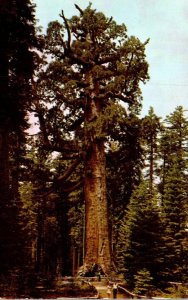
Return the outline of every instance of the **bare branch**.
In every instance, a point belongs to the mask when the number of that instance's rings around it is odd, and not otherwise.
[[[76,3],[75,6],[78,11],[79,9],[80,14],[83,15],[83,11]]]
[[[66,29],[67,29],[68,38],[68,42],[67,47],[68,52],[70,52],[71,48],[71,34],[69,26],[66,18],[65,18],[63,10],[62,11],[60,15],[63,19],[65,24]]]
[[[77,56],[72,53],[71,46],[71,33],[69,25],[67,20],[64,14],[63,9],[60,15],[63,18],[67,32],[68,37],[67,46],[67,48],[64,42],[63,43],[64,50],[65,52],[63,56],[62,57],[66,56],[66,55],[72,59],[75,63],[86,65],[92,65],[92,63],[90,62],[88,62]],[[79,8],[79,11],[83,13],[83,11],[76,5],[75,5],[78,10]]]

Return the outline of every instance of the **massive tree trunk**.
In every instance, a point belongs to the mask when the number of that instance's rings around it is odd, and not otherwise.
[[[109,237],[108,222],[108,212],[106,194],[105,162],[104,145],[103,141],[95,141],[91,147],[86,159],[85,166],[85,204],[86,240],[85,246],[86,252],[85,261],[85,266],[91,266],[95,264],[99,265],[103,270],[103,271],[108,273],[110,269],[111,263],[111,258]]]
[[[104,138],[100,134],[100,125],[96,121],[101,115],[102,109],[100,100],[97,99],[98,91],[98,83],[94,82],[94,78],[89,73],[88,78],[91,93],[87,100],[87,103],[85,113],[85,136],[86,146],[85,165],[84,184],[85,206],[85,229],[86,234],[85,239],[85,254],[84,265],[89,268],[93,265],[99,265],[105,273],[109,272],[111,264],[111,256],[108,223],[108,210],[106,194],[106,178],[105,161]]]

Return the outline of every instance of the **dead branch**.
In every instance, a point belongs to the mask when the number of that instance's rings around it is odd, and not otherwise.
[[[67,19],[65,17],[63,10],[62,11],[60,15],[62,17],[64,21],[67,32],[68,37],[67,46],[67,51],[70,52],[71,50],[71,35],[70,28],[68,24]]]
[[[79,9],[80,14],[83,15],[83,11],[76,3],[75,6],[78,11]]]

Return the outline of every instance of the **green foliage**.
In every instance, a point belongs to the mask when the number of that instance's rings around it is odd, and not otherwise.
[[[110,127],[111,135],[109,141],[108,140],[109,149],[107,153],[107,183],[109,210],[109,216],[111,221],[112,231],[112,243],[116,245],[118,237],[118,232],[121,221],[130,199],[132,193],[141,180],[142,160],[143,151],[141,147],[141,137],[140,133],[141,127],[141,123],[137,116],[131,115],[126,117],[125,112],[123,109],[121,113],[118,112],[119,120],[116,126],[111,125]],[[118,179],[116,178],[118,173]]]
[[[177,282],[176,284],[175,282],[171,284],[174,285],[166,289],[164,294],[163,295],[164,297],[169,298],[178,298],[182,299],[183,298],[187,298],[188,294],[188,291],[187,286]]]
[[[143,269],[139,271],[138,271],[136,275],[134,277],[135,281],[135,285],[134,292],[136,295],[149,296],[147,297],[151,296],[153,287],[152,283],[153,279],[150,275],[150,273],[147,269]]]
[[[187,274],[187,236],[186,232],[187,222],[187,189],[186,185],[187,179],[187,148],[186,146],[188,134],[188,124],[186,119],[183,114],[183,107],[177,107],[175,111],[169,116],[167,116],[160,141],[161,156],[163,160],[160,174],[161,180],[159,187],[161,194],[161,201],[164,221],[165,223],[165,232],[164,237],[166,250],[165,253],[165,259],[166,269],[164,274],[166,280],[175,281],[182,281],[186,280]]]
[[[166,266],[167,278],[172,281],[183,281],[187,276],[187,246],[188,248],[187,239],[187,235],[185,230],[187,226],[187,213],[186,209],[187,195],[185,187],[185,176],[183,172],[182,173],[181,163],[178,158],[172,161],[172,165],[169,169],[165,179],[163,202],[163,207],[165,226],[166,230],[164,235],[166,248],[165,259]]]
[[[114,117],[118,123],[116,110],[119,110],[118,105],[115,104],[116,100],[121,100],[133,107],[138,108],[140,104],[141,96],[139,85],[139,81],[144,81],[148,79],[147,70],[147,65],[144,52],[146,43],[142,44],[137,38],[132,37],[128,38],[125,24],[117,25],[114,20],[106,18],[103,13],[97,12],[89,6],[78,16],[74,16],[68,20],[62,15],[64,23],[63,25],[57,22],[51,22],[48,27],[46,39],[46,52],[52,56],[52,60],[48,66],[45,72],[40,79],[39,86],[40,94],[42,89],[51,95],[49,100],[56,108],[51,124],[55,117],[56,121],[52,128],[57,124],[56,128],[56,132],[63,128],[56,138],[62,136],[62,132],[67,132],[67,122],[73,123],[83,117],[84,109],[86,114],[85,127],[92,140],[96,138],[104,138],[110,134],[111,125],[114,124]],[[94,94],[95,101],[99,100],[102,103],[97,105],[96,113],[92,116],[88,116],[93,112],[89,112],[87,106],[87,98],[93,97]],[[49,109],[46,112],[46,118],[49,119]],[[66,109],[65,122],[62,117]],[[61,114],[61,119],[57,116]],[[84,118],[80,124],[83,124]],[[42,97],[44,102],[45,96]]]
[[[156,179],[158,174],[157,169],[158,171],[158,163],[157,163],[159,156],[158,152],[159,144],[159,137],[161,129],[161,127],[160,118],[155,115],[154,112],[153,108],[150,108],[150,109],[147,116],[145,116],[142,120],[142,133],[141,131],[142,139],[142,145],[144,148],[145,163],[144,174],[144,178],[149,179],[150,185],[150,189],[152,193],[154,182]]]
[[[126,280],[132,288],[134,285],[134,277],[139,270],[146,268],[150,273],[153,278],[156,285],[163,265],[163,243],[162,239],[164,228],[159,213],[156,195],[150,193],[149,187],[147,182],[142,182],[134,192],[130,200],[130,202],[127,208],[127,212],[122,220],[121,226],[119,232],[119,239],[117,247],[119,270],[124,273]]]
[[[124,273],[127,282],[133,287],[134,277],[137,271],[146,268],[150,271],[155,286],[162,287],[170,281],[186,282],[187,278],[187,183],[187,122],[183,114],[183,107],[178,107],[170,117],[167,117],[165,126],[161,127],[158,119],[151,110],[148,117],[143,120],[144,131],[142,131],[142,136],[150,147],[150,151],[144,146],[144,153],[149,154],[148,158],[152,160],[153,168],[150,163],[150,170],[156,171],[149,178],[150,185],[135,190],[132,196],[125,215],[120,227],[117,248],[119,270]],[[153,203],[152,198],[157,196],[155,202],[158,206],[154,208],[151,203],[148,211],[143,209],[147,202]],[[162,175],[158,190],[163,193],[155,194],[155,188],[159,179],[158,174]],[[152,238],[150,238],[151,244],[146,241],[152,231],[154,249],[152,246]],[[149,226],[146,236],[144,233],[146,229],[145,225],[148,221]],[[146,245],[149,245],[152,255],[147,249]],[[156,149],[160,155],[160,161],[156,153]],[[157,215],[152,220],[152,213]],[[140,210],[145,211],[142,215]],[[144,240],[146,244],[144,248]],[[160,139],[157,139],[157,134]]]
[[[166,118],[163,129],[161,133],[160,144],[160,155],[163,163],[162,164],[161,172],[159,173],[161,178],[160,190],[163,195],[164,191],[164,184],[166,175],[170,166],[173,165],[173,161],[178,157],[182,170],[186,170],[187,166],[187,148],[186,143],[187,145],[188,131],[188,122],[184,115],[184,111],[182,107],[177,107],[173,113]]]
[[[20,198],[22,202],[22,208],[20,212],[20,215],[22,219],[23,227],[24,225],[26,232],[27,230],[27,237],[31,236],[33,239],[36,235],[36,216],[37,210],[36,206],[39,204],[35,201],[34,202],[34,197],[33,188],[34,190],[33,183],[31,182],[23,182],[20,186],[19,190],[20,194]]]

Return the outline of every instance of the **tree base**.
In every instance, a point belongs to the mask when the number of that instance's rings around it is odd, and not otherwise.
[[[102,267],[101,266],[97,264],[90,265],[84,264],[86,265],[81,266],[78,271],[77,276],[84,277],[93,277],[98,276],[98,277],[105,275],[105,272],[104,272]]]

